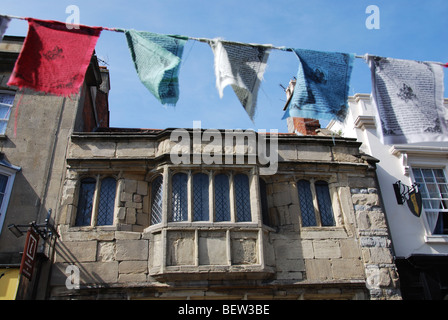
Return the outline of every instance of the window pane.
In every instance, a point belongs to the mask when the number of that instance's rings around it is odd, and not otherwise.
[[[435,182],[435,180],[431,169],[421,169],[423,176],[425,182],[427,183],[431,182]]]
[[[209,221],[209,179],[208,175],[202,173],[194,174],[193,181],[193,217],[194,221]]]
[[[101,185],[99,204],[98,206],[97,225],[112,225],[113,223],[115,202],[116,188],[116,180],[113,178],[106,178],[102,180]]]
[[[92,178],[86,178],[81,181],[81,184],[79,196],[77,212],[75,224],[77,226],[87,226],[91,224],[91,218],[93,202],[93,197],[95,190],[96,180]]]
[[[240,222],[247,221],[251,221],[250,193],[249,188],[249,180],[247,174],[238,174],[234,176],[235,200],[237,221]]]
[[[5,134],[7,126],[7,121],[5,120],[0,120],[0,134]]]
[[[215,217],[216,221],[230,221],[230,210],[229,187],[229,180],[227,175],[223,174],[219,174],[214,177],[215,191]]]
[[[151,186],[151,197],[152,201],[151,208],[151,225],[157,224],[162,222],[162,212],[163,190],[163,176],[159,176],[153,180]]]
[[[5,104],[12,105],[15,97],[15,94],[4,93],[0,93],[0,103]]]
[[[172,207],[170,221],[188,221],[188,201],[187,186],[188,178],[187,174],[183,173],[178,173],[173,175],[172,180]]]
[[[0,193],[3,194],[4,194],[6,190],[6,186],[8,181],[8,176],[1,174],[0,175]]]
[[[3,200],[6,189],[6,187],[8,180],[8,176],[1,174],[0,175],[0,207],[1,207]]]
[[[0,104],[0,119],[7,120],[8,120],[10,115],[10,111],[11,107],[6,105]]]
[[[300,205],[302,221],[302,227],[317,226],[316,220],[311,190],[310,187],[310,182],[305,180],[299,180],[297,185],[299,196]]]
[[[331,201],[328,184],[324,181],[319,181],[315,183],[316,194],[318,202],[319,211],[320,213],[322,226],[333,226],[335,225]]]

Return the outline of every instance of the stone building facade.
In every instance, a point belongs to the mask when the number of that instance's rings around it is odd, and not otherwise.
[[[5,37],[1,45],[1,87],[13,96],[10,112],[14,120],[6,121],[6,129],[0,140],[1,153],[0,172],[10,172],[15,178],[7,194],[9,203],[1,208],[0,265],[2,272],[18,271],[25,237],[17,239],[6,229],[9,224],[26,224],[32,221],[43,222],[49,209],[60,237],[53,242],[40,241],[39,260],[32,282],[21,278],[17,298],[24,299],[401,299],[389,235],[376,181],[376,160],[360,152],[360,143],[353,139],[326,134],[325,130],[306,129],[304,136],[294,133],[304,119],[293,119],[291,133],[261,133],[223,130],[173,129],[150,130],[109,128],[108,121],[109,72],[93,58],[80,94],[69,99],[6,87],[6,83],[23,40],[15,37]]]
[[[180,145],[173,138],[174,129],[158,130],[143,130],[105,129],[100,132],[72,134],[68,148],[67,165],[58,222],[61,237],[58,242],[50,285],[52,299],[88,298],[169,299],[400,299],[397,274],[392,255],[390,239],[375,180],[375,160],[359,152],[359,144],[356,140],[332,136],[316,135],[237,133],[253,137],[269,146],[275,142],[278,146],[278,167],[274,174],[262,175],[263,164],[251,161],[251,155],[258,159],[258,153],[246,143],[243,149],[244,161],[237,164],[237,140],[230,146],[215,149],[214,163],[197,162],[173,163],[172,151]],[[106,197],[101,185],[106,181],[113,181],[114,190],[110,206],[113,210],[109,225],[99,225]],[[189,129],[190,142],[181,151],[192,159],[207,148],[207,142],[193,143],[194,135],[205,130]],[[88,223],[81,226],[77,222],[85,207],[82,194],[87,182],[92,184]],[[67,277],[72,277],[72,266],[76,267],[79,277],[79,287],[66,286]],[[225,155],[232,155],[233,163],[224,161]],[[227,212],[223,213],[223,196]],[[214,133],[224,135],[224,129]]]
[[[73,131],[91,131],[98,127],[109,125],[108,105],[107,101],[109,88],[108,70],[99,66],[95,56],[92,57],[80,94],[67,98],[39,93],[26,89],[21,90],[7,85],[8,80],[23,45],[24,37],[4,36],[0,45],[0,123],[0,177],[2,181],[0,189],[0,275],[4,273],[4,278],[0,280],[0,292],[4,292],[3,285],[9,282],[14,289],[11,289],[12,295],[19,299],[44,298],[51,257],[47,244],[41,238],[34,275],[31,282],[26,279],[20,282],[19,269],[26,236],[18,238],[7,229],[11,225],[27,225],[34,221],[38,224],[44,223],[48,212],[53,212],[50,218],[52,222],[58,211],[59,197],[65,174],[67,143]],[[3,183],[7,181],[5,190]]]

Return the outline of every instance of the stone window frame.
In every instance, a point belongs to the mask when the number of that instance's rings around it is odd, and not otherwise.
[[[225,169],[219,168],[206,168],[202,167],[192,168],[180,168],[171,166],[165,170],[156,170],[153,176],[149,181],[150,192],[149,190],[150,198],[149,207],[152,208],[153,201],[152,196],[152,183],[157,176],[162,175],[163,179],[162,185],[164,198],[162,210],[163,214],[162,221],[156,224],[150,223],[150,227],[160,226],[166,224],[179,224],[192,223],[196,225],[205,224],[211,224],[216,225],[223,224],[252,224],[257,223],[255,211],[251,198],[255,196],[252,189],[252,180],[255,175],[258,180],[258,175],[254,173],[254,167],[230,167]],[[188,208],[188,219],[184,221],[170,221],[169,217],[171,213],[172,177],[177,173],[183,173],[187,174]],[[209,177],[209,220],[194,221],[193,202],[193,175],[199,173],[206,173]],[[226,221],[216,221],[215,214],[215,186],[214,177],[219,174],[226,174],[229,178],[230,220]],[[249,183],[250,207],[251,214],[250,221],[238,221],[237,216],[235,199],[234,176],[241,173],[247,175]],[[150,222],[152,219],[152,210],[150,210]]]
[[[299,219],[301,228],[331,228],[338,226],[337,220],[338,221],[337,217],[339,213],[335,204],[335,196],[337,192],[332,185],[332,181],[327,177],[309,177],[306,176],[302,177],[296,177],[295,179],[296,193],[298,198],[299,204]],[[315,225],[303,226],[303,221],[301,209],[300,204],[300,199],[298,187],[298,182],[302,180],[308,181],[310,184],[311,197],[312,197],[314,215],[316,223]],[[332,225],[322,225],[321,213],[319,207],[315,184],[320,181],[326,182],[328,186],[328,190],[331,204],[333,223]]]
[[[76,228],[90,228],[94,227],[105,228],[115,227],[117,224],[116,210],[118,206],[117,203],[119,200],[118,192],[120,188],[120,180],[118,176],[119,175],[107,173],[105,174],[94,174],[82,175],[78,177],[76,191],[76,199],[75,208],[76,208],[73,212],[70,226]],[[100,200],[101,182],[107,178],[112,178],[116,181],[115,194],[114,205],[112,215],[112,219],[113,223],[110,225],[98,225],[97,222],[98,212],[98,208]],[[94,193],[92,199],[92,209],[91,216],[90,225],[76,225],[76,221],[78,213],[79,198],[80,194],[81,186],[82,181],[87,178],[91,178],[95,179],[95,188]]]

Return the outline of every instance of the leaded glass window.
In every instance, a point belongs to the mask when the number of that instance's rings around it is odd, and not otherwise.
[[[102,180],[101,183],[99,203],[98,208],[97,221],[97,225],[112,225],[114,216],[115,197],[116,191],[116,180],[110,177]]]
[[[152,181],[151,186],[151,200],[152,198],[151,207],[151,225],[157,224],[162,222],[162,214],[163,192],[163,176],[159,175]]]
[[[297,185],[299,196],[300,205],[302,221],[302,227],[316,226],[317,224],[314,210],[313,199],[311,191],[310,182],[306,180],[299,180]]]
[[[316,195],[317,197],[318,205],[321,221],[322,226],[333,226],[335,225],[330,195],[329,190],[328,183],[324,181],[317,181],[315,184]]]
[[[193,221],[209,221],[209,178],[207,174],[202,173],[198,173],[193,176]]]
[[[97,192],[97,183],[98,179],[89,177],[81,180],[78,202],[77,212],[75,220],[75,226],[85,226],[96,225],[100,226],[109,225],[113,225],[114,219],[114,214],[116,190],[116,180],[111,177],[104,178],[100,183],[99,187]],[[97,205],[94,204],[94,200],[96,191],[97,193],[98,201]]]
[[[229,177],[224,174],[219,174],[214,177],[215,199],[215,221],[230,221],[230,209],[229,186]]]
[[[251,221],[250,193],[249,190],[249,180],[247,174],[238,174],[234,176],[235,201],[236,207],[236,217],[238,222],[242,222]]]
[[[171,217],[170,221],[188,221],[188,178],[187,174],[183,173],[175,173],[172,178],[172,196],[171,201],[172,199]]]
[[[317,181],[317,182],[305,180],[300,180],[297,184],[301,213],[302,227],[321,226],[334,226],[335,224],[334,217],[328,183],[324,181]],[[315,202],[317,206],[316,208]]]
[[[91,224],[91,220],[93,205],[93,198],[95,191],[96,183],[96,179],[92,178],[86,178],[81,181],[78,204],[76,219],[75,224],[77,226],[88,226]]]

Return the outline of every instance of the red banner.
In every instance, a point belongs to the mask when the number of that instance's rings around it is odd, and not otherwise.
[[[77,94],[84,80],[85,74],[90,62],[91,57],[102,28],[100,27],[94,27],[80,26],[79,29],[68,29],[64,23],[55,21],[47,21],[28,18],[29,27],[27,36],[23,47],[8,83],[9,86],[13,86],[30,88],[36,91],[46,92],[57,95],[68,96],[72,94]]]

